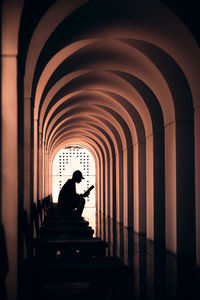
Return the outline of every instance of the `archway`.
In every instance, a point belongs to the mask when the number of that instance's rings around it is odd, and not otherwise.
[[[96,171],[95,160],[93,156],[89,150],[81,145],[75,144],[71,144],[64,147],[58,151],[53,160],[52,167],[52,181],[52,194],[53,202],[57,204],[59,193],[62,187],[67,180],[72,177],[73,172],[76,170],[80,170],[84,176],[84,180],[79,184],[76,185],[76,190],[78,194],[84,193],[91,185],[95,186],[96,180]],[[83,217],[90,222],[91,226],[95,231],[96,225],[96,198],[95,187],[86,199],[85,207],[83,213]]]

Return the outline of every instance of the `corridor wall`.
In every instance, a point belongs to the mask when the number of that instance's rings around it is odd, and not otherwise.
[[[146,235],[147,239],[160,244],[176,255],[192,255],[196,257],[196,264],[200,266],[200,124],[199,74],[200,60],[199,46],[194,34],[176,14],[161,1],[92,1],[80,0],[74,1],[56,0],[37,2],[4,0],[1,6],[1,193],[1,220],[5,228],[10,268],[7,280],[9,299],[16,299],[21,263],[24,257],[23,248],[20,242],[19,212],[25,207],[30,214],[30,204],[50,194],[52,190],[51,173],[53,158],[62,147],[70,143],[78,143],[89,149],[95,157],[97,180],[96,207],[100,212],[126,227],[130,227],[137,233]]]

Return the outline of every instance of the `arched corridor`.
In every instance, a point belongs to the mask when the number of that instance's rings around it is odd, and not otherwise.
[[[20,299],[20,281],[25,254],[23,244],[20,239],[20,214],[25,208],[31,223],[31,208],[33,203],[52,195],[52,163],[56,153],[66,145],[79,144],[88,149],[94,158],[96,169],[95,195],[97,212],[97,232],[103,239],[112,240],[108,253],[122,252],[128,255],[126,260],[139,268],[143,260],[143,253],[152,253],[154,270],[167,252],[174,260],[179,259],[184,262],[192,261],[196,272],[200,265],[200,103],[199,70],[200,66],[199,31],[195,6],[191,3],[180,8],[176,1],[159,0],[137,1],[126,0],[121,1],[53,0],[36,1],[24,0],[4,0],[1,5],[1,139],[0,147],[1,155],[1,175],[0,220],[4,227],[9,265],[9,270],[6,279],[9,300]],[[142,267],[138,281],[143,281],[142,272],[146,269],[144,277],[151,281],[151,262],[147,261],[146,268]],[[146,248],[138,258],[135,243]],[[114,235],[110,232],[115,232],[117,237],[123,236],[121,244],[120,237],[115,243],[120,250],[114,249]],[[133,254],[135,262],[130,262]]]

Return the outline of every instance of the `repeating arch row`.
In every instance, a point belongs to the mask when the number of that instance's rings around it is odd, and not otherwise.
[[[186,74],[184,64],[180,65],[180,59],[176,59],[177,54],[171,46],[167,47],[165,42],[161,45],[156,38],[161,33],[154,31],[154,39],[149,40],[144,33],[139,36],[133,31],[122,26],[121,30],[116,34],[115,25],[109,27],[109,37],[103,38],[104,32],[95,29],[93,34],[85,34],[78,36],[75,42],[58,42],[56,51],[52,41],[56,39],[56,34],[52,33],[38,56],[38,60],[35,64],[35,72],[32,78],[32,89],[30,94],[34,105],[34,119],[39,121],[39,127],[37,131],[48,152],[51,153],[51,147],[70,136],[78,122],[77,117],[83,122],[79,126],[80,131],[90,121],[93,127],[87,135],[90,139],[96,130],[94,126],[100,122],[104,124],[105,131],[111,130],[118,145],[118,150],[115,155],[117,189],[116,194],[117,200],[116,211],[117,221],[133,227],[134,218],[125,216],[129,206],[141,201],[139,195],[145,195],[146,210],[146,228],[148,238],[167,243],[169,249],[175,252],[181,251],[183,240],[178,238],[182,233],[182,229],[174,236],[174,240],[170,238],[172,227],[176,227],[178,232],[180,226],[176,223],[177,209],[178,205],[182,206],[180,213],[189,209],[189,203],[182,201],[182,194],[195,196],[191,183],[194,178],[194,159],[192,155],[192,150],[184,150],[179,146],[183,141],[187,143],[192,142],[193,130],[193,99],[189,85],[189,78]],[[182,180],[177,180],[189,168],[180,164],[177,150],[182,152],[182,157],[191,156],[189,174]],[[67,18],[56,28],[55,33],[66,26],[68,22]],[[182,125],[187,128],[185,136],[181,137]],[[104,192],[99,198],[100,202],[105,203]],[[138,128],[142,128],[144,136],[138,134]],[[144,193],[139,193],[138,185],[143,187]],[[194,225],[187,222],[186,231]],[[194,201],[191,210],[191,216],[194,210]],[[89,115],[84,121],[81,116]],[[145,187],[141,185],[140,181],[145,182]],[[39,171],[38,175],[43,177],[43,173]],[[38,147],[35,142],[35,153]],[[48,49],[52,47],[52,55]],[[177,186],[181,193],[177,193]],[[143,168],[142,161],[146,162]],[[44,194],[40,189],[39,194]],[[124,170],[121,175],[120,169]],[[191,242],[190,247],[195,244]],[[142,168],[142,173],[138,165]]]
[[[1,158],[2,167],[1,186],[1,213],[3,221],[16,229],[12,232],[6,227],[11,264],[10,283],[17,273],[17,257],[12,255],[13,249],[18,251],[17,224],[18,212],[25,208],[30,212],[30,203],[51,193],[51,171],[53,159],[58,150],[69,143],[78,143],[88,148],[94,155],[97,173],[97,209],[125,226],[129,226],[139,233],[146,233],[147,238],[165,245],[166,249],[178,255],[185,254],[196,255],[197,264],[200,265],[200,132],[200,120],[199,75],[200,59],[199,46],[190,32],[182,21],[160,1],[110,1],[91,1],[81,0],[71,1],[59,0],[44,1],[41,5],[41,11],[38,15],[35,8],[29,9],[29,0],[10,1],[5,0],[2,6],[2,33],[1,37],[2,67],[1,111],[2,115]],[[12,168],[12,173],[8,180],[6,175]],[[31,20],[36,19],[30,25],[28,21],[32,13]],[[12,148],[8,137],[12,137]],[[10,290],[17,290],[10,284]],[[10,204],[14,210],[9,211]],[[13,189],[9,190],[11,184]]]

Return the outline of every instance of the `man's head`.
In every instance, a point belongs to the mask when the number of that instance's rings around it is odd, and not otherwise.
[[[83,175],[82,175],[81,171],[77,170],[73,173],[72,179],[73,178],[75,182],[80,183],[82,179],[84,179]]]

